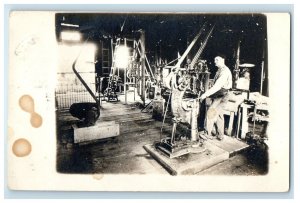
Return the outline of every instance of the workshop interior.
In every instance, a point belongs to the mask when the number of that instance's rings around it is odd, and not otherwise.
[[[269,120],[267,18],[264,14],[154,13],[55,13],[55,26],[58,56],[57,81],[55,91],[57,154],[56,165],[58,173],[83,174],[153,174],[176,175],[264,175],[268,173],[268,128]],[[226,88],[226,93],[216,97],[219,91],[209,96],[203,97],[207,92],[220,86],[223,76],[215,63],[218,57],[230,71],[230,88]],[[216,116],[222,123],[213,121],[211,133],[207,133],[207,124]],[[221,98],[221,105],[215,103]],[[220,140],[219,132],[224,132]]]

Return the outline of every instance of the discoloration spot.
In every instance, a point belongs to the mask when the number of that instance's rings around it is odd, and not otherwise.
[[[32,126],[36,128],[40,127],[41,126],[43,121],[42,117],[38,114],[37,113],[33,113],[32,112],[30,121]]]
[[[23,95],[19,100],[19,105],[23,111],[30,113],[31,115],[30,121],[32,126],[36,128],[40,127],[42,124],[43,120],[41,116],[37,113],[34,110],[34,102],[33,98],[29,95]]]
[[[211,108],[207,111],[207,115],[209,119],[211,119],[215,117],[217,113],[216,109],[212,108]]]
[[[35,112],[34,111],[34,102],[33,98],[29,95],[23,95],[19,100],[19,106],[22,107],[20,108],[26,112],[31,113]]]
[[[31,146],[30,142],[27,140],[23,138],[16,140],[13,145],[12,148],[12,150],[15,156],[19,157],[23,157],[28,155],[30,154],[32,149]]]
[[[102,174],[95,174],[94,173],[93,178],[97,180],[101,180],[102,179],[104,175]]]
[[[28,50],[30,47],[35,45],[36,43],[37,45],[37,37],[33,36],[30,36],[26,38],[19,43],[15,50],[15,55],[18,56],[22,55],[24,53],[28,52]]]

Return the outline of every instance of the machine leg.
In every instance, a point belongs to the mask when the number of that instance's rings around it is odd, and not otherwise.
[[[195,99],[193,106],[195,107],[192,109],[192,113],[191,130],[191,141],[198,141],[198,119],[199,105],[195,103],[197,102]]]
[[[230,114],[229,124],[228,129],[228,135],[231,136],[232,136],[233,123],[234,119],[234,112],[231,111]]]
[[[237,123],[236,136],[235,134],[236,138],[239,138],[240,130],[241,115],[241,111],[239,108],[237,118]]]
[[[172,132],[171,139],[171,144],[175,144],[175,137],[177,125],[177,121],[175,120],[173,124]]]

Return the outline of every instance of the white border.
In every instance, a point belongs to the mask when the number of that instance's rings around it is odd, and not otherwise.
[[[258,4],[265,3],[289,3],[294,4],[295,8],[294,15],[294,24],[299,24],[299,13],[298,6],[296,2],[297,1],[283,1],[285,2],[279,1],[249,1],[245,3],[254,3]],[[54,3],[62,3],[66,4],[68,2],[64,1],[65,2],[59,1],[44,2],[38,1],[26,1],[26,3],[47,3],[45,4]],[[294,105],[295,109],[294,116],[295,116],[294,121],[296,124],[299,119],[297,112],[298,114],[299,107],[295,106]],[[299,97],[298,92],[294,92],[294,94],[295,104],[299,103],[298,100]],[[295,167],[295,171],[299,171],[298,160],[295,157],[295,162],[294,163]],[[89,1],[84,1],[85,5],[87,3],[99,3],[103,2],[105,3],[107,1],[91,1],[87,0]],[[4,1],[3,5],[6,3],[24,3],[24,1]],[[299,67],[299,62],[297,58],[298,57],[295,57],[294,63],[294,67]],[[295,124],[295,131],[293,135],[297,135],[299,131],[299,127]],[[294,36],[300,36],[299,35],[299,30],[295,25],[295,32]],[[299,152],[299,148],[296,148],[294,152],[294,156],[298,157]],[[210,1],[208,2],[203,2],[212,4],[217,3],[224,3],[221,1]],[[299,143],[299,138],[296,136],[294,138],[294,143]],[[154,0],[150,2],[154,3],[163,3],[166,1],[159,1]],[[295,76],[299,75],[298,73],[298,69],[294,68],[294,74]],[[294,45],[295,45],[299,44],[299,40],[295,37],[294,40],[295,40]],[[299,50],[298,51],[298,46],[295,46],[295,56],[296,56]],[[124,3],[121,1],[111,1],[108,3]],[[190,3],[191,4],[195,3],[195,1],[191,1],[187,0],[189,1],[185,1],[186,4]],[[134,1],[128,1],[126,2],[133,3],[140,3],[142,2]],[[298,87],[298,80],[296,80],[294,84],[295,87]],[[294,179],[299,180],[297,173],[295,173]],[[229,1],[229,3],[241,3],[238,1]],[[298,188],[297,187],[297,181],[295,181],[295,192]],[[80,1],[72,1],[72,3],[83,3]],[[3,35],[1,38],[1,44],[5,44],[3,42]],[[4,55],[4,51],[2,48],[2,52],[1,57],[5,56]],[[3,94],[5,90],[4,89],[1,93],[2,98],[4,98]],[[296,191],[295,196],[295,197],[299,197]],[[1,105],[1,109],[3,113],[3,109],[3,105]],[[4,161],[3,153],[1,157],[3,161]],[[179,3],[176,1],[172,1],[172,3]],[[3,7],[1,7],[1,10],[3,14]],[[1,116],[1,120],[4,119]],[[2,60],[3,61],[4,61],[3,57]]]

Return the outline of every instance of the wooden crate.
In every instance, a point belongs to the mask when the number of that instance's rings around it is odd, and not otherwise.
[[[161,99],[155,99],[151,102],[153,102],[153,106],[152,117],[153,118],[157,120],[161,121],[163,120],[164,112],[164,105],[165,101],[162,97]]]

